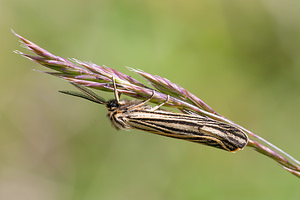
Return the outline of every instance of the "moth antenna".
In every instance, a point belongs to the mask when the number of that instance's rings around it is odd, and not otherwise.
[[[92,91],[76,83],[72,82],[70,82],[70,83],[82,92],[85,94],[77,93],[78,92],[63,91],[59,91],[59,92],[70,95],[83,98],[100,104],[106,104],[106,103],[105,99],[102,98]]]

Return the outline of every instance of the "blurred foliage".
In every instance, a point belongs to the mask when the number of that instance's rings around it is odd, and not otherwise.
[[[70,57],[105,65],[127,73],[125,65],[165,77],[194,93],[220,113],[280,147],[298,159],[300,135],[298,127],[299,122],[300,82],[300,2],[275,0],[233,1],[154,0],[150,1],[130,0],[87,0],[83,1],[55,0],[48,2],[35,0],[21,1],[0,0],[0,32],[1,36],[0,57],[1,62],[0,85],[1,92],[0,105],[0,199],[73,199],[123,199],[232,199],[300,199],[299,180],[280,168],[271,160],[249,149],[233,154],[204,146],[157,136],[139,131],[116,131],[111,126],[106,116],[106,109],[95,104],[59,94],[57,90],[72,88],[62,80],[32,71],[41,67],[11,52],[16,49],[20,49],[17,39],[10,31],[10,27],[21,35],[59,56]],[[100,96],[112,99],[112,94],[102,92]]]

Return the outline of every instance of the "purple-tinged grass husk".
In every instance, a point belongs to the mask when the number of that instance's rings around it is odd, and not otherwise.
[[[51,75],[62,78],[69,82],[73,82],[84,86],[99,90],[111,92],[114,92],[112,78],[114,78],[119,93],[135,98],[143,100],[148,99],[153,93],[153,89],[143,84],[130,76],[127,75],[108,67],[101,66],[91,63],[83,62],[75,59],[69,60],[56,56],[21,36],[13,32],[21,41],[24,47],[37,55],[31,55],[16,51],[14,52],[55,71],[53,72],[43,72]],[[172,82],[167,79],[138,70],[130,68],[130,70],[140,75],[144,78],[156,89],[151,102],[158,104],[166,101],[169,94],[169,101],[163,106],[174,107],[184,113],[200,115],[230,124],[242,130],[254,138],[267,144],[270,148],[263,145],[253,140],[249,140],[247,146],[252,148],[258,152],[272,159],[281,165],[285,169],[296,176],[300,178],[300,162],[274,145],[243,127],[220,115],[204,102],[196,96],[191,93],[180,86]]]

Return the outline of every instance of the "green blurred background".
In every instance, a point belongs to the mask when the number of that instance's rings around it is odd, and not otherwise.
[[[83,100],[62,95],[56,91],[73,88],[64,81],[32,70],[44,70],[44,68],[13,53],[15,49],[26,51],[19,46],[18,39],[11,33],[11,29],[53,53],[66,58],[70,57],[105,65],[138,78],[123,66],[128,66],[165,77],[194,93],[220,113],[275,144],[296,158],[300,159],[299,143],[300,139],[299,123],[300,81],[300,1],[260,0],[239,1],[205,0],[201,1],[157,0],[146,1],[136,0],[58,0],[47,1],[33,0],[0,0],[0,32],[1,36],[0,57],[1,62],[0,85],[1,92],[0,105],[0,199],[60,200],[92,200],[96,199],[117,200],[141,199],[145,200],[220,199],[300,199],[299,179],[285,171],[272,160],[248,148],[234,154],[197,144],[157,136],[139,131],[115,131],[106,117],[107,110],[103,107]],[[113,98],[111,93],[98,92],[104,98]]]

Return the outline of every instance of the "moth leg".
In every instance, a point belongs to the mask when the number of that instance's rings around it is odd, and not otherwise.
[[[169,95],[167,95],[167,97],[166,101],[165,101],[162,103],[152,108],[151,111],[154,111],[158,109],[169,101]]]
[[[151,100],[154,96],[155,94],[155,90],[153,90],[152,95],[146,100],[136,105],[132,106],[129,107],[128,110],[132,110],[144,105],[145,104]]]
[[[119,104],[119,99],[120,95],[117,90],[116,85],[115,79],[113,74],[112,76],[112,80],[114,91],[115,98]]]

